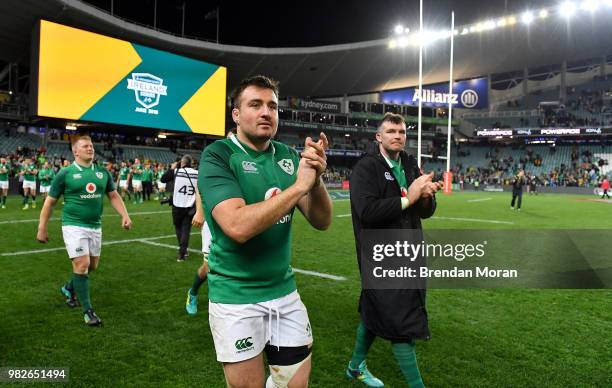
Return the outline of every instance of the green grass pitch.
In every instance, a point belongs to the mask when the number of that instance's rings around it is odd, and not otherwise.
[[[216,359],[207,318],[206,285],[202,289],[198,316],[189,318],[184,311],[185,294],[202,259],[194,250],[185,264],[175,262],[176,249],[153,244],[176,246],[169,208],[153,202],[142,205],[127,205],[135,225],[132,231],[122,231],[110,205],[105,207],[103,241],[129,240],[103,246],[100,269],[91,275],[92,303],[105,324],[102,328],[86,328],[79,310],[68,310],[60,296],[59,286],[70,277],[70,265],[63,247],[58,219],[49,224],[51,242],[45,246],[34,241],[41,202],[36,210],[21,211],[20,198],[10,196],[7,210],[0,210],[0,367],[69,367],[71,386],[106,387],[177,386],[224,387],[223,372]],[[612,386],[612,290],[431,290],[427,296],[432,340],[417,343],[419,365],[426,387],[519,387]],[[344,369],[350,358],[358,319],[356,308],[360,287],[348,201],[334,201],[334,222],[327,232],[314,231],[296,211],[293,241],[293,267],[345,277],[345,282],[297,273],[298,289],[308,309],[315,338],[311,387],[358,387],[344,378]],[[612,204],[589,201],[593,197],[561,195],[524,196],[522,213],[510,211],[508,193],[458,193],[438,196],[437,218],[424,221],[424,228],[481,229],[503,228],[514,229],[612,229]],[[368,356],[369,369],[390,387],[405,386],[388,342],[376,340]],[[202,246],[199,234],[193,234],[190,247],[197,251]],[[14,254],[57,247],[55,251]],[[59,219],[61,205],[53,215]]]

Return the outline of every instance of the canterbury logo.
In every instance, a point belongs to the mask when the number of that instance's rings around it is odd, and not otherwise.
[[[243,161],[242,163],[243,171],[246,172],[257,172],[257,167],[255,162],[247,161]]]
[[[244,350],[253,346],[252,339],[252,337],[248,337],[246,338],[240,339],[235,342],[235,346],[237,350]]]

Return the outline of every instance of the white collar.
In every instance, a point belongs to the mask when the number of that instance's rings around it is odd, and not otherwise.
[[[73,163],[77,168],[79,171],[83,171],[83,168],[79,165],[78,164],[75,159],[75,161]],[[91,170],[94,171],[94,166],[93,161],[91,165]]]
[[[235,145],[236,145],[244,152],[248,155],[248,153],[247,151],[239,141],[237,138],[237,135],[233,135],[235,136],[231,136],[230,138]],[[271,140],[270,143],[271,148],[272,146],[272,152],[274,156],[275,154],[275,148]]]
[[[382,151],[381,154],[387,163],[390,168],[393,168],[393,166],[390,160],[386,156]],[[401,167],[401,154],[398,158],[398,161],[400,164]]]

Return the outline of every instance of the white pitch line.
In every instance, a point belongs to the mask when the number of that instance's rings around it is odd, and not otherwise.
[[[515,222],[503,221],[494,220],[480,219],[467,218],[453,217],[442,217],[434,216],[433,219],[447,220],[462,221],[474,222],[487,223],[500,224],[504,224],[513,225],[514,223]]]
[[[102,245],[112,245],[126,243],[137,242],[141,242],[144,240],[152,240],[176,237],[176,235],[165,235],[152,237],[132,239],[119,240],[102,242]],[[30,254],[50,252],[63,250],[67,249],[64,247],[58,247],[54,248],[51,248],[34,250],[13,252],[4,253],[0,254],[0,256],[11,256],[26,255]],[[195,232],[194,234],[200,234],[200,232]]]
[[[341,276],[333,275],[314,271],[304,270],[296,268],[292,268],[294,272],[303,274],[339,281],[343,281],[347,279]],[[180,247],[173,245],[154,242],[152,241],[142,240],[139,242],[149,245],[151,245],[173,249],[177,249]],[[191,252],[201,252],[198,250],[189,248],[188,250]]]
[[[36,219],[14,220],[4,221],[0,221],[0,224],[4,224],[25,223],[38,222],[39,220],[37,217]],[[165,213],[169,213],[172,211],[150,211],[148,212],[137,212],[129,213],[130,216],[143,215],[158,214]],[[102,217],[119,217],[119,215],[117,214],[103,214]],[[60,218],[51,218],[50,221],[59,221],[62,219]]]
[[[180,247],[174,245],[159,243],[147,240],[142,239],[137,241],[139,242],[150,245],[156,246],[169,248],[173,249],[177,249]],[[201,251],[196,249],[188,248],[188,251],[192,252],[196,252],[201,253]]]
[[[483,223],[504,224],[513,225],[514,223],[515,222],[503,221],[494,220],[478,219],[467,218],[451,217],[442,217],[434,216],[433,219],[448,220],[461,221],[478,222]],[[335,216],[339,218],[346,217],[351,217],[351,214],[342,214],[340,215]]]
[[[345,277],[323,273],[318,272],[314,271],[304,270],[292,267],[293,271],[297,273],[325,278],[338,281],[345,281],[346,279]]]
[[[479,202],[491,200],[493,199],[489,197],[490,198],[486,198],[476,199],[469,200],[466,202]]]

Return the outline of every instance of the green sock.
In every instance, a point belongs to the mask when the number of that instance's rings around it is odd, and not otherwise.
[[[74,282],[72,277],[65,285],[65,288],[70,291],[73,292],[74,292]]]
[[[26,205],[28,202],[28,196],[24,196],[23,199],[23,205]]]
[[[414,342],[411,343],[393,343],[392,348],[394,355],[400,366],[403,375],[410,388],[425,388],[418,368]]]
[[[360,321],[357,332],[354,351],[350,363],[350,367],[353,369],[357,369],[361,363],[365,360],[367,353],[373,342],[376,337],[374,334],[365,327],[362,321]]]
[[[7,196],[2,196],[2,205],[6,205]]]
[[[32,199],[33,204],[36,200],[36,196],[33,195],[32,198]]]
[[[206,281],[206,278],[202,279],[200,278],[198,273],[196,271],[196,273],[190,292],[192,295],[196,296],[198,295],[200,286]]]
[[[81,304],[84,312],[91,308],[91,305],[89,291],[89,279],[87,274],[78,274],[74,273],[73,276],[73,286],[76,293],[77,297]]]

